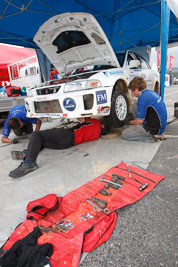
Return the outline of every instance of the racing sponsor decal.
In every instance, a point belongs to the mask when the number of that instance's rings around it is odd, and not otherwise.
[[[63,105],[66,110],[71,111],[75,110],[76,106],[76,104],[74,100],[75,99],[69,98],[65,98],[63,102]]]
[[[104,113],[104,114],[109,112],[110,111],[110,107],[108,106],[99,106],[97,110],[97,113]]]
[[[96,94],[97,105],[107,103],[107,97],[106,90],[101,90],[103,91],[97,91]]]
[[[124,74],[124,72],[120,70],[121,71],[117,70],[119,71],[112,71],[108,73],[111,75],[117,75]]]
[[[102,72],[108,77],[110,74],[111,76],[116,75],[123,75],[124,73],[124,71],[120,70],[116,71],[108,71]]]

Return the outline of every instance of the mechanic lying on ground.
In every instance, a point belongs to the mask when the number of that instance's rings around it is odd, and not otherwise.
[[[36,128],[35,131],[39,131],[42,123],[43,122],[39,119],[26,117],[26,113],[25,106],[23,105],[16,105],[11,109],[7,118],[5,122],[3,131],[2,132],[1,142],[6,143],[16,144],[18,143],[18,139],[16,138],[12,139],[8,138],[9,135],[11,131],[12,128],[14,132],[17,136],[20,136],[24,134],[31,134],[33,131],[33,125],[31,124],[36,124]]]
[[[142,141],[153,142],[155,138],[157,140],[162,140],[166,139],[163,133],[167,125],[167,112],[166,107],[160,95],[155,92],[151,90],[146,89],[147,85],[144,79],[140,77],[135,77],[129,84],[128,88],[129,88],[134,96],[138,98],[137,107],[136,119],[128,121],[128,125],[133,125],[126,129],[122,133],[122,138],[129,141]]]
[[[102,134],[106,134],[108,128],[98,120],[89,118],[85,119],[83,118],[77,120],[82,121],[72,128],[55,128],[41,131],[33,133],[31,137],[28,145],[28,149],[21,152],[19,151],[13,151],[10,153],[18,155],[16,159],[24,157],[24,161],[15,169],[9,173],[9,177],[16,178],[23,176],[28,173],[37,169],[38,167],[36,163],[36,160],[39,153],[43,148],[58,149],[66,149],[78,144],[89,141],[97,140]]]

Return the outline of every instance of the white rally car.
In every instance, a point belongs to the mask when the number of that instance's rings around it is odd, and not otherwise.
[[[122,125],[129,112],[129,102],[130,90],[128,90],[128,83],[136,76],[142,76],[147,82],[147,88],[157,91],[159,91],[159,74],[152,69],[142,56],[130,51],[115,53],[110,44],[102,29],[96,20],[91,14],[85,13],[66,13],[52,17],[40,27],[34,38],[34,40],[41,49],[47,56],[58,71],[61,76],[60,80],[52,80],[44,83],[40,86],[31,90],[33,96],[25,98],[25,103],[27,111],[27,116],[39,118],[44,117],[73,119],[79,117],[104,116],[110,124],[115,127]]]

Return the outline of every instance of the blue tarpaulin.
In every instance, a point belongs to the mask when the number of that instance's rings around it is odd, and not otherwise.
[[[61,13],[70,12],[85,12],[93,14],[100,24],[108,38],[114,50],[119,51],[136,47],[140,47],[148,45],[152,47],[160,45],[160,37],[161,23],[162,25],[162,31],[166,30],[167,25],[166,24],[167,20],[161,18],[162,11],[161,10],[161,2],[166,0],[96,0],[25,0],[0,0],[0,42],[19,45],[28,47],[37,48],[37,46],[33,41],[34,36],[42,24],[51,17]],[[174,14],[170,11],[170,19],[168,31],[168,43],[178,42],[178,23]],[[163,54],[166,57],[165,51]]]
[[[160,39],[161,11],[161,0],[155,0],[92,0],[36,0],[0,0],[0,42],[36,48],[36,44],[33,42],[33,38],[39,27],[47,20],[54,15],[67,12],[87,12],[93,14],[98,21],[105,32],[115,51],[136,47],[148,45],[153,46],[159,45]],[[178,24],[175,15],[171,12],[170,16],[169,37],[169,43],[178,41]]]

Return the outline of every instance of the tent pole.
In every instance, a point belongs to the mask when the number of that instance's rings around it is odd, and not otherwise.
[[[161,0],[161,72],[160,91],[161,97],[164,98],[164,90],[165,82],[166,66],[167,52],[168,42],[169,28],[170,14],[170,10],[165,1],[166,0]]]

